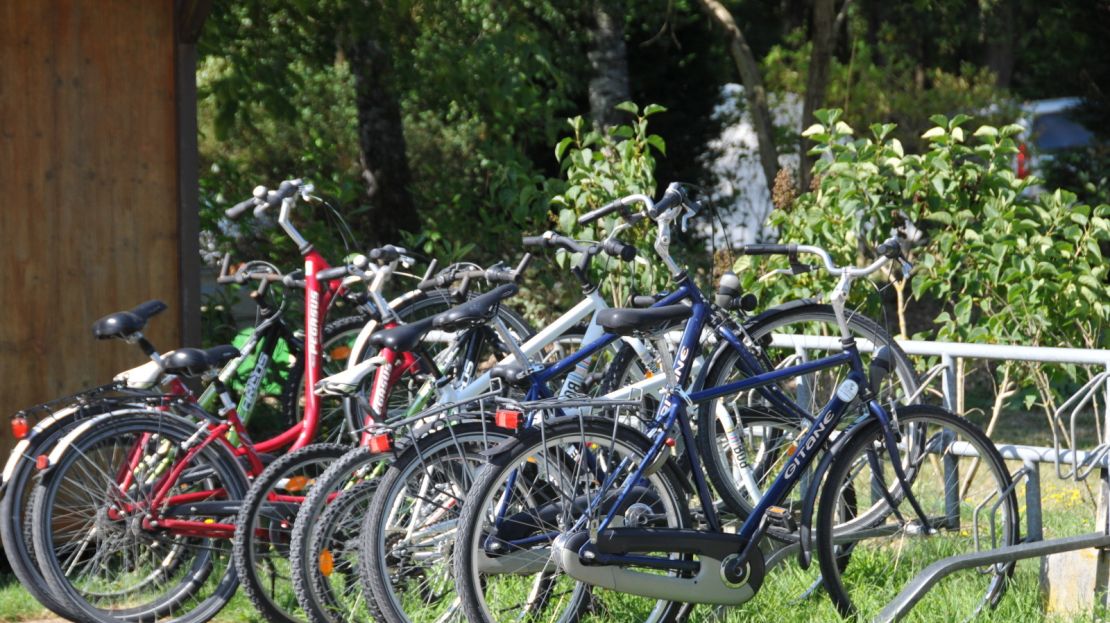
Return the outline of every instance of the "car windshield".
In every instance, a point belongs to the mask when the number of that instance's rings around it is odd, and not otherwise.
[[[1039,151],[1054,151],[1062,149],[1085,146],[1091,143],[1093,136],[1090,131],[1074,120],[1069,117],[1066,111],[1037,116],[1034,122],[1032,135],[1034,144]]]

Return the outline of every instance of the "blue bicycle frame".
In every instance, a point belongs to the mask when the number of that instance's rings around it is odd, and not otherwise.
[[[767,371],[734,331],[722,324],[716,328],[718,335],[740,354],[739,366],[748,377],[728,384],[688,393],[679,389],[690,385],[690,363],[700,350],[700,336],[709,319],[709,307],[700,291],[688,275],[681,275],[676,290],[655,304],[659,306],[690,301],[692,313],[685,326],[673,365],[675,385],[660,405],[648,436],[652,444],[638,466],[620,485],[620,493],[596,529],[600,532],[609,526],[634,486],[639,482],[666,442],[668,432],[677,422],[686,448],[695,449],[695,440],[686,412],[686,406],[753,389],[757,391],[782,412],[811,422],[795,452],[738,531],[736,537],[744,549],[743,556],[758,542],[767,526],[764,517],[769,509],[782,501],[815,458],[817,449],[824,445],[856,397],[862,392],[869,414],[881,421],[898,479],[905,482],[888,414],[874,397],[866,381],[863,363],[853,339],[842,340],[843,352],[779,370]],[[812,416],[788,397],[776,384],[780,381],[843,365],[849,366],[849,373],[834,395],[816,416]],[[534,374],[528,399],[549,398],[545,383],[618,338],[612,334],[606,334],[573,355]],[[697,452],[687,452],[694,481],[709,530],[720,533],[721,525]],[[658,569],[684,570],[688,565],[683,561],[664,557],[605,554],[594,552],[596,564],[649,565]],[[626,470],[631,459],[626,456],[594,494],[586,510],[570,531],[579,531],[602,503],[617,476]],[[529,537],[526,541],[508,541],[510,545],[525,547],[540,541],[553,539],[557,533]],[[504,507],[502,503],[495,522],[499,524]],[[923,516],[915,500],[910,500],[916,511]],[[530,413],[526,424],[532,425]]]

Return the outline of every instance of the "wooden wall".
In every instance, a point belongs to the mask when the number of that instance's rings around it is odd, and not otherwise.
[[[179,344],[184,318],[182,303],[182,199],[191,193],[181,187],[179,137],[195,147],[195,137],[180,137],[178,41],[175,32],[175,4],[169,0],[2,0],[0,8],[0,310],[0,459],[7,452],[7,416],[20,408],[109,380],[116,371],[144,362],[138,348],[118,342],[96,342],[88,327],[99,316],[157,297],[171,307],[151,323],[148,335],[164,350]]]

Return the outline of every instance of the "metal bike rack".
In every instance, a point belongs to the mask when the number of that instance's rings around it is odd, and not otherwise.
[[[875,621],[898,621],[936,584],[954,571],[1098,547],[1096,591],[1107,591],[1110,578],[1110,350],[1081,349],[899,340],[899,344],[908,355],[941,357],[940,363],[924,375],[923,387],[936,377],[942,378],[942,391],[946,408],[956,413],[957,360],[963,358],[1102,366],[1105,370],[1095,374],[1083,387],[1060,406],[1055,415],[1058,421],[1069,409],[1073,443],[1076,418],[1101,389],[1103,393],[1102,440],[1096,447],[1088,451],[1061,448],[1057,434],[1058,423],[1053,422],[1054,448],[1004,444],[998,448],[1005,459],[1023,461],[1019,476],[1026,479],[1026,537],[1019,545],[989,549],[937,561],[918,574],[878,616]],[[1040,467],[1041,463],[1053,463],[1061,479],[1071,478],[1079,482],[1097,468],[1100,476],[1099,498],[1095,521],[1097,531],[1083,535],[1043,540],[1043,519],[1041,505]],[[794,336],[775,334],[773,345],[794,349],[800,358],[810,349],[839,350],[839,338],[819,336]],[[954,444],[952,451],[973,457],[974,451],[965,444]],[[860,351],[873,351],[873,345],[865,341],[859,341]],[[1061,465],[1069,465],[1073,468],[1065,474]]]

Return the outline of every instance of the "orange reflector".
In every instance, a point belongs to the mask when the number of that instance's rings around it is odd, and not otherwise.
[[[674,448],[676,444],[676,443],[675,439],[671,437],[667,437],[664,441],[664,443],[667,447]]]
[[[23,439],[28,435],[30,428],[26,418],[22,416],[17,416],[12,418],[10,424],[13,437],[18,440]]]
[[[334,562],[333,557],[329,549],[324,549],[319,556],[319,569],[322,575],[329,577],[332,573],[334,569]]]
[[[798,447],[796,443],[791,443],[787,450],[787,456],[792,456],[796,452],[797,448]]]
[[[512,430],[516,430],[520,424],[521,412],[513,410],[503,409],[498,409],[495,414],[495,424],[499,427]]]
[[[391,451],[391,440],[389,434],[385,433],[372,436],[369,441],[369,448],[372,452],[379,453]]]
[[[333,360],[346,360],[350,356],[352,349],[346,345],[339,345],[329,350],[329,357]]]
[[[49,465],[49,456],[44,454],[36,457],[35,465],[37,470],[45,470]]]
[[[291,492],[298,492],[304,490],[311,481],[310,477],[304,476],[294,476],[289,478],[284,489]]]

